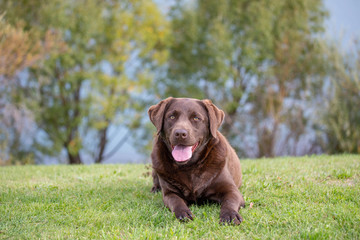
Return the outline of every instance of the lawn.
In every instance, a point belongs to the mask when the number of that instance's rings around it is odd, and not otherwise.
[[[186,223],[179,222],[172,213],[163,206],[161,193],[153,194],[149,192],[152,184],[146,165],[98,165],[76,166],[59,165],[55,166],[13,166],[0,168],[0,239],[240,239],[360,239],[360,155],[295,157],[255,160],[242,160],[243,174],[243,185],[240,189],[246,201],[246,207],[240,211],[245,221],[239,226],[223,226],[218,223],[220,207],[216,205],[190,206],[196,220]]]

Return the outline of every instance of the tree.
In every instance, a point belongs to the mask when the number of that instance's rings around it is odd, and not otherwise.
[[[13,26],[6,21],[5,15],[0,15],[0,97],[0,164],[11,163],[9,164],[20,163],[33,162],[32,156],[27,148],[23,146],[22,140],[29,131],[32,115],[27,106],[22,101],[27,86],[22,83],[19,77],[19,73],[25,69],[38,63],[45,58],[45,53],[59,48],[55,45],[61,45],[57,38],[56,34],[46,32],[43,39],[40,39],[36,31],[30,31],[24,30],[20,24]]]
[[[273,156],[280,153],[276,149],[276,142],[280,133],[280,126],[287,129],[296,128],[299,132],[288,134],[287,138],[293,138],[295,142],[304,131],[299,127],[307,122],[300,122],[304,118],[302,104],[294,104],[300,101],[305,101],[304,96],[309,79],[324,74],[324,62],[318,42],[318,36],[323,30],[323,20],[327,15],[320,0],[314,1],[305,1],[301,0],[291,1],[256,1],[236,0],[230,1],[200,0],[189,6],[178,1],[171,12],[173,41],[171,45],[167,78],[159,80],[161,84],[159,91],[163,94],[177,96],[191,96],[199,98],[210,98],[224,110],[226,115],[222,130],[242,155],[250,155],[247,145],[240,146],[239,143],[248,143],[245,134],[251,136],[256,146],[252,150],[256,156]]]
[[[104,159],[106,147],[109,140],[109,126],[122,124],[135,128],[139,125],[139,112],[144,107],[136,101],[140,94],[151,82],[151,71],[164,61],[166,57],[165,42],[167,35],[167,23],[153,2],[140,0],[120,1],[62,1],[39,2],[35,1],[23,2],[23,7],[12,1],[2,1],[3,5],[13,18],[14,23],[20,19],[28,24],[23,28],[38,29],[43,32],[53,29],[62,33],[62,38],[66,45],[66,51],[61,53],[50,53],[43,65],[31,68],[29,81],[33,82],[33,96],[36,100],[37,104],[32,108],[39,131],[36,141],[36,148],[45,155],[57,155],[64,149],[66,153],[70,164],[82,164],[81,151],[86,152],[94,157],[96,162],[100,162]],[[87,145],[83,143],[88,137],[92,138],[91,144]],[[23,13],[23,9],[29,10]]]
[[[339,45],[331,44],[327,52],[328,61],[331,63],[329,70],[329,78],[326,79],[329,84],[324,99],[324,107],[320,110],[321,116],[319,123],[326,135],[327,143],[324,148],[330,153],[360,153],[360,113],[359,109],[360,101],[360,45],[356,41],[353,47],[348,53],[343,53],[339,52]]]

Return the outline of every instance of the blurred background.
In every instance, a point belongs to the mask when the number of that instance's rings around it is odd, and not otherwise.
[[[0,0],[0,165],[27,164],[148,163],[155,129],[146,116],[148,107],[169,96],[178,97],[209,98],[227,114],[221,129],[242,158],[253,158],[321,154],[360,153],[360,2],[356,0],[279,0],[275,1],[261,0],[252,1],[244,0],[155,0],[55,0],[49,1],[27,0]]]

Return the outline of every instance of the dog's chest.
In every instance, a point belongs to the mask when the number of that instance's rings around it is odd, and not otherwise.
[[[182,174],[182,176],[178,180],[177,188],[179,189],[184,197],[187,201],[195,202],[199,199],[202,198],[206,198],[207,194],[207,190],[215,177],[215,175],[207,173],[203,173],[195,172],[196,173]]]

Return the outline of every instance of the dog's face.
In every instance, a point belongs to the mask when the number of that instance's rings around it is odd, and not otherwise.
[[[202,102],[189,99],[184,99],[182,100],[176,100],[170,103],[167,110],[164,114],[163,123],[163,131],[175,161],[179,163],[184,163],[191,159],[194,152],[196,152],[197,148],[203,146],[205,142],[209,139],[209,120],[207,112]]]
[[[216,132],[222,122],[225,114],[208,100],[201,100],[185,98],[168,98],[153,106],[149,110],[149,117],[157,129],[159,135],[161,134],[168,149],[171,153],[174,160],[177,164],[184,164],[197,161],[200,153],[205,147],[211,137],[216,138]]]

